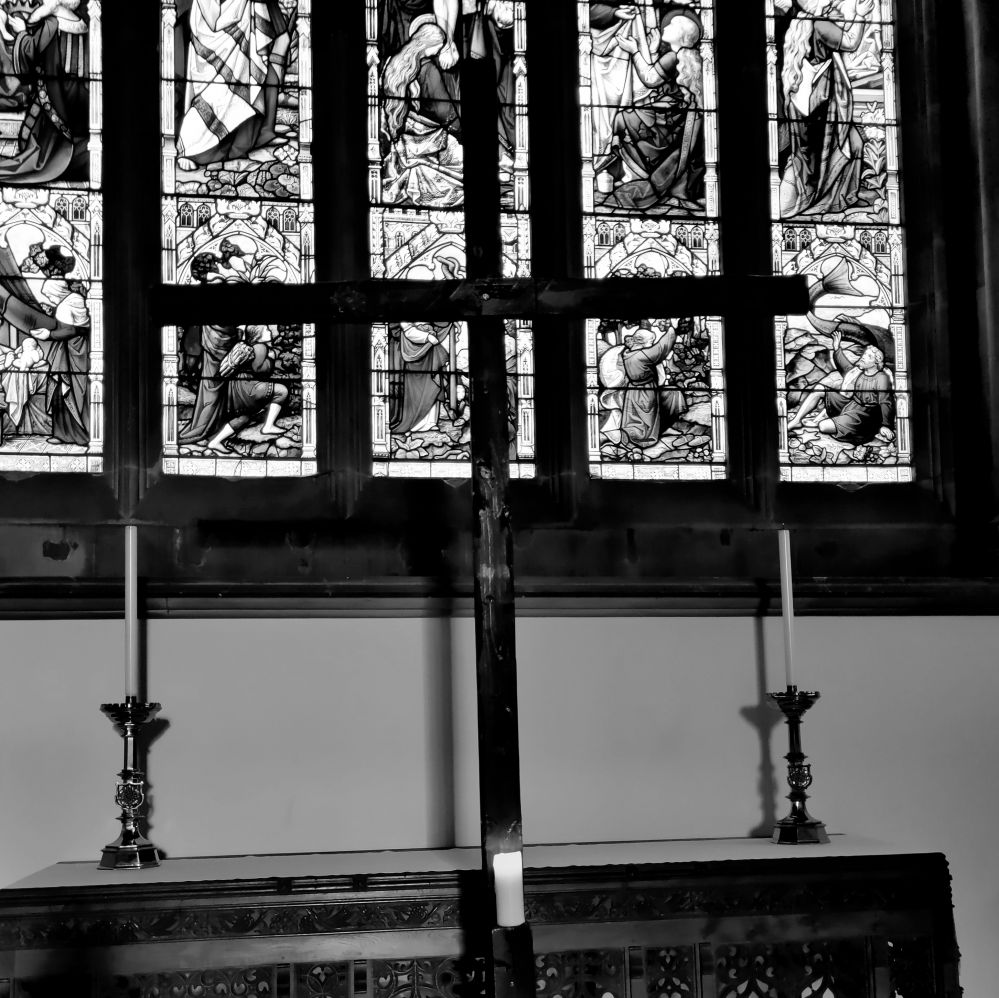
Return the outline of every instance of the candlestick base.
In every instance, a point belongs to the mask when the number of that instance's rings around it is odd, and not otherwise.
[[[796,686],[789,685],[786,691],[767,694],[785,716],[789,731],[789,751],[785,757],[788,763],[787,781],[791,789],[787,797],[791,804],[789,815],[775,823],[771,841],[776,844],[795,845],[812,845],[829,843],[829,839],[824,823],[812,817],[806,808],[807,792],[813,781],[810,764],[805,762],[806,757],[801,750],[800,731],[802,715],[819,699],[820,693],[813,691],[799,691]]]
[[[824,823],[815,819],[802,823],[793,822],[788,819],[782,819],[775,824],[771,841],[776,844],[804,845],[815,844],[827,844],[829,839]]]
[[[146,799],[144,772],[138,768],[135,732],[137,727],[152,720],[162,707],[159,703],[138,702],[135,698],[128,698],[126,702],[102,704],[100,709],[113,723],[124,741],[124,763],[115,792],[115,802],[121,810],[119,818],[123,829],[117,839],[103,848],[99,868],[105,870],[142,869],[161,865],[157,849],[138,829]]]
[[[99,868],[107,870],[118,869],[141,869],[159,866],[160,861],[157,849],[154,844],[140,834],[137,834],[134,841],[126,841],[125,830],[115,842],[107,845],[103,848]]]

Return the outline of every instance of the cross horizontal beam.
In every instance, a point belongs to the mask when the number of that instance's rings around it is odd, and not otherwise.
[[[154,324],[243,323],[295,323],[317,321],[368,323],[382,321],[451,321],[489,317],[530,319],[543,316],[664,318],[698,315],[760,315],[803,314],[810,308],[805,277],[736,276],[680,277],[661,279],[611,278],[600,280],[564,279],[496,279],[449,281],[370,280],[303,285],[263,284],[158,285],[150,294],[150,313]]]

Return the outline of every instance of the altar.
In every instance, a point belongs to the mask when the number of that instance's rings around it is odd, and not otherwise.
[[[131,871],[101,871],[95,862],[56,863],[0,892],[0,995],[12,998],[137,998],[260,995],[307,998],[439,998],[484,993],[482,950],[491,929],[482,919],[484,882],[478,848],[435,850],[166,859],[160,867]],[[721,998],[779,996],[902,998],[959,995],[948,864],[939,853],[909,853],[857,836],[833,835],[827,845],[784,847],[761,838],[525,846],[524,906],[533,938],[535,990],[539,996],[610,998]]]

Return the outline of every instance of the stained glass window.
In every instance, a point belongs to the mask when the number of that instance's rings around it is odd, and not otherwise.
[[[401,0],[367,0],[368,130],[371,271],[372,277],[441,280],[465,276],[464,189],[459,80],[461,59],[488,58],[496,65],[500,108],[498,126],[502,214],[503,275],[510,277],[530,274],[526,46],[526,16],[524,0],[405,2]],[[373,474],[406,477],[454,477],[470,475],[469,432],[468,330],[465,323],[392,322],[373,325],[371,346]],[[507,323],[512,478],[534,475],[533,347],[530,324],[520,320]]]
[[[0,9],[0,199],[0,471],[99,473],[103,468],[103,343],[101,145],[101,4],[71,0],[3,0]]]
[[[163,197],[162,270],[165,283],[306,283],[314,281],[313,183],[311,153],[311,0],[189,0],[162,0],[162,93]],[[312,324],[249,324],[172,326],[163,328],[163,468],[166,473],[234,477],[305,476],[316,472],[315,338]]]
[[[769,81],[771,193],[774,273],[805,275],[809,280],[811,308],[807,315],[778,317],[776,339],[781,479],[786,481],[858,483],[912,480],[903,252],[899,179],[893,9],[891,0],[766,0]]]
[[[716,97],[713,42],[713,1],[596,3],[579,0],[578,9],[581,123],[584,268],[588,278],[698,276],[720,274],[719,248]],[[587,418],[590,474],[597,478],[691,480],[725,477],[726,450],[722,325],[720,317],[669,318],[636,316],[586,320]]]

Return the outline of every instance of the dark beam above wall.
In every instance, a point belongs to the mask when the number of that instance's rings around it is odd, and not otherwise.
[[[447,596],[440,592],[437,580],[415,578],[398,587],[386,582],[317,586],[222,586],[185,584],[175,588],[156,583],[145,587],[141,616],[148,619],[298,619],[376,617],[472,617],[473,603],[468,585]],[[543,580],[529,578],[519,581],[515,610],[520,617],[781,616],[781,600],[778,582],[695,580],[681,583],[657,582],[630,584],[617,579],[589,580],[583,588],[573,580]],[[800,616],[991,616],[999,612],[999,579],[889,579],[795,580],[795,613]],[[16,581],[0,584],[0,620],[31,619],[122,619],[123,613],[122,585],[108,582],[74,583],[59,579],[48,583]]]
[[[185,527],[144,526],[140,530],[140,577],[144,612],[153,617],[291,617],[467,615],[471,606],[472,570],[468,533],[447,535],[420,518],[378,537],[338,525],[202,524]],[[552,528],[514,531],[518,568],[515,596],[518,614],[754,615],[780,613],[777,548],[773,529],[647,526],[629,528],[607,524],[598,529]],[[983,549],[983,563],[957,557],[953,528],[928,533],[911,527],[859,527],[829,529],[800,527],[794,532],[795,609],[802,614],[982,615],[999,613],[999,561]],[[119,527],[25,525],[0,532],[0,618],[122,616],[123,530]]]

